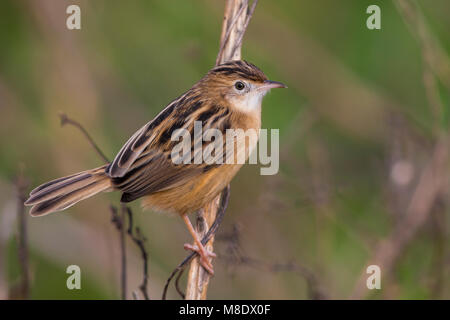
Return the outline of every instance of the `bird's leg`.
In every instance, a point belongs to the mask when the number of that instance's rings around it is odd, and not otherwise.
[[[212,264],[209,260],[210,257],[216,257],[216,254],[207,250],[201,242],[190,221],[187,215],[185,213],[182,217],[188,229],[194,240],[195,245],[187,244],[189,243],[184,244],[184,249],[194,251],[198,253],[200,257],[200,263],[206,271],[207,270],[212,276],[214,273]]]

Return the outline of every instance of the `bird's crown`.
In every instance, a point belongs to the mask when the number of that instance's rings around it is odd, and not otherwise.
[[[260,69],[254,65],[246,61],[242,60],[233,60],[220,65],[215,67],[209,71],[208,76],[225,76],[229,78],[238,78],[245,79],[257,82],[263,82],[268,79],[264,73]]]

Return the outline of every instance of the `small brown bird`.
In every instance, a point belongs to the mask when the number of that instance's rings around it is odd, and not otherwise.
[[[153,119],[136,132],[123,146],[113,161],[98,168],[85,171],[45,183],[31,191],[30,196],[25,204],[31,206],[30,215],[41,216],[52,212],[65,210],[80,201],[103,191],[117,190],[122,192],[121,202],[128,202],[141,198],[143,206],[157,211],[177,213],[182,217],[194,239],[196,245],[185,245],[185,248],[198,252],[202,266],[213,275],[213,269],[209,258],[216,256],[205,249],[197,235],[187,215],[202,208],[216,197],[230,182],[242,165],[236,161],[236,155],[244,151],[245,161],[257,143],[261,121],[261,104],[263,96],[271,89],[286,87],[283,83],[268,80],[264,73],[254,65],[245,61],[235,60],[218,66],[212,69],[188,91],[173,101]],[[256,138],[234,137],[233,144],[234,153],[224,153],[222,163],[213,163],[189,161],[177,165],[172,158],[172,152],[178,141],[173,141],[172,135],[176,130],[182,128],[193,134],[195,121],[201,121],[203,131],[211,128],[216,129],[225,134],[230,129],[256,130]],[[191,147],[194,152],[188,156],[195,158],[194,137]]]

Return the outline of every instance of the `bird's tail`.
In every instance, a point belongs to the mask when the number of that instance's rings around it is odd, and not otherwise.
[[[65,177],[54,180],[43,184],[31,191],[30,196],[24,205],[31,206],[30,214],[33,216],[41,216],[52,212],[61,211],[70,207],[80,201],[90,197],[100,192],[108,190],[111,186],[110,178],[106,175],[105,170],[107,164],[98,168],[89,170]]]

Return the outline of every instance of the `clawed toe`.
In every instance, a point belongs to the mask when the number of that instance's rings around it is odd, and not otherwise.
[[[185,245],[184,243],[184,249],[196,252],[201,256],[204,254],[205,255],[208,257],[211,257],[214,258],[218,256],[213,252],[209,251],[205,249],[202,254],[201,250],[199,250],[197,245],[194,245],[186,243]]]
[[[193,251],[198,253],[200,257],[200,263],[203,267],[206,270],[212,275],[214,275],[213,267],[211,262],[207,259],[210,258],[214,258],[218,256],[213,252],[211,252],[202,247],[199,249],[198,245],[184,244],[184,249],[187,250]]]

